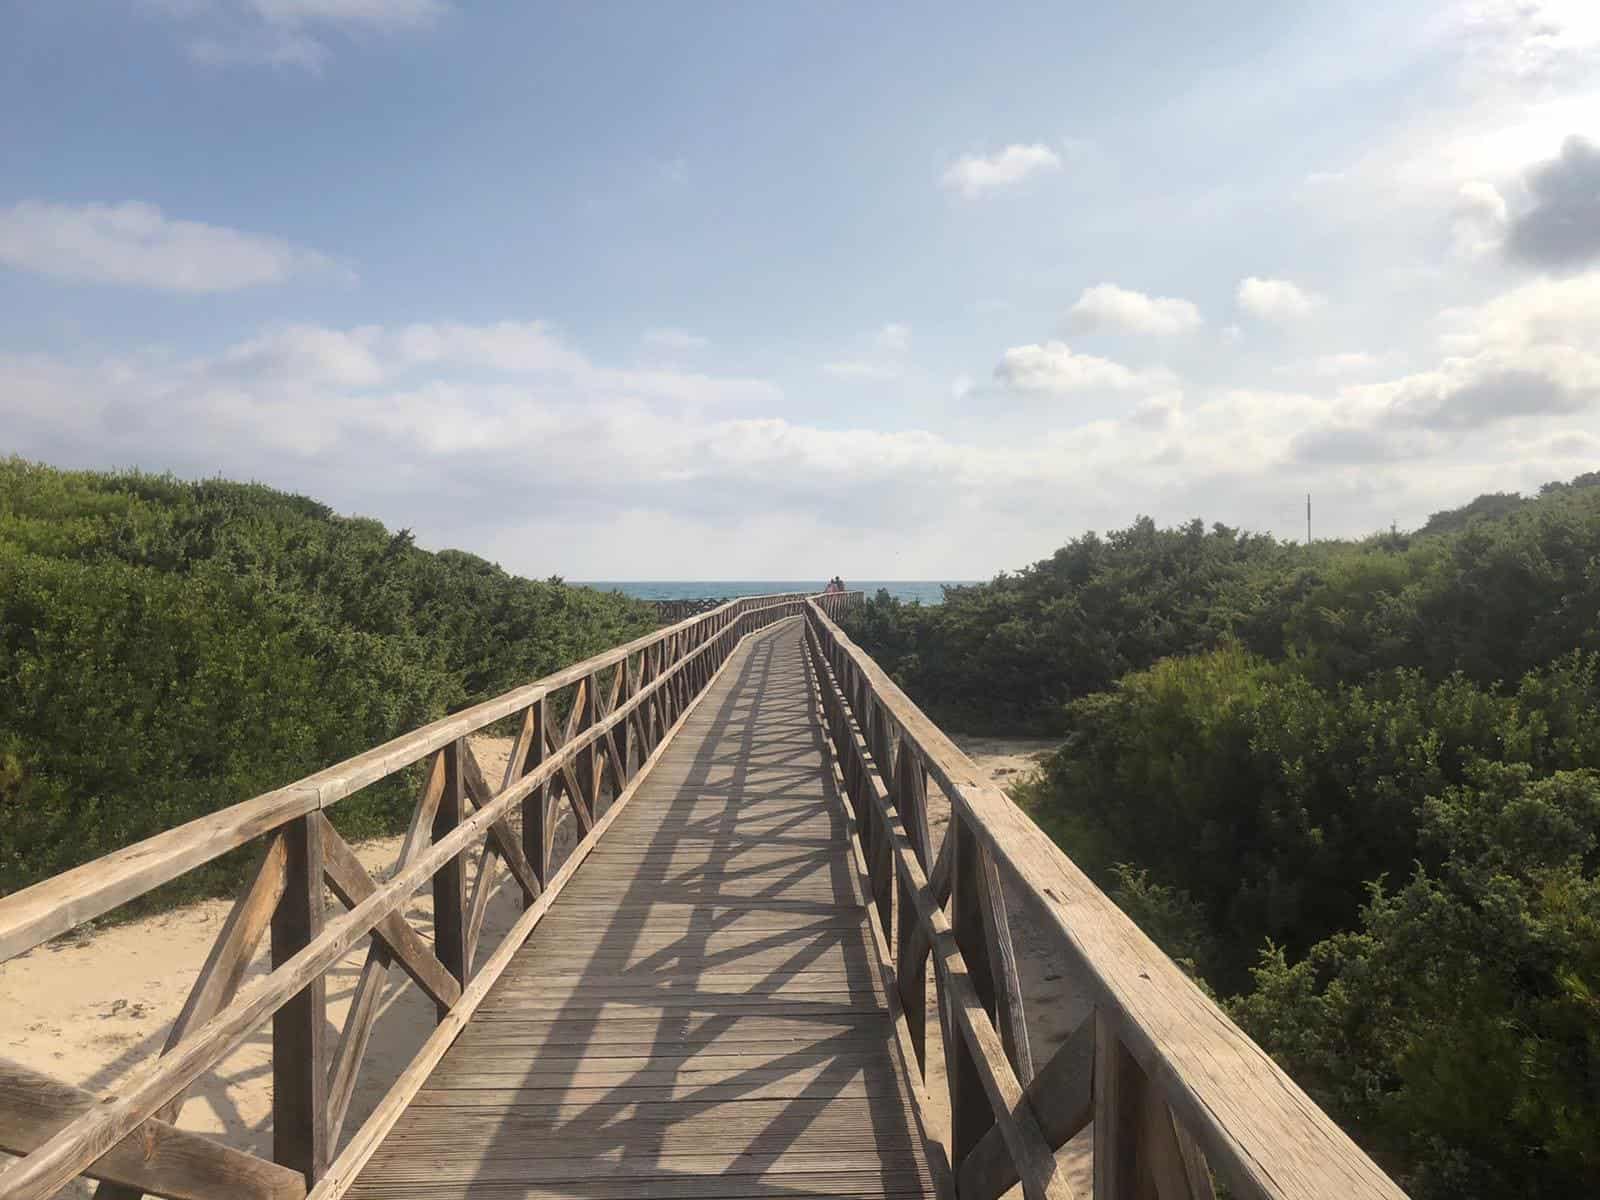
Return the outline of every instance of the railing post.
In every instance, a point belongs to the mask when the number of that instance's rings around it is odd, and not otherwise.
[[[988,849],[980,843],[975,843],[977,861],[976,888],[987,955],[988,977],[994,1007],[991,1014],[999,1030],[1006,1053],[1020,1082],[1026,1085],[1033,1079],[1034,1068],[1024,1009],[1024,1003],[1008,915],[1004,884]]]
[[[320,974],[272,1015],[273,1155],[275,1162],[305,1174],[309,1187],[323,1175],[329,1162],[327,1092],[326,977]],[[324,920],[322,816],[318,811],[288,822],[282,830],[286,852],[286,887],[272,918],[270,931],[271,963],[276,970],[321,934]]]
[[[1094,1200],[1136,1200],[1138,1134],[1144,1076],[1121,1042],[1116,1022],[1097,1007],[1095,1015],[1095,1062],[1093,1080]]]
[[[663,689],[655,689],[642,711],[642,724],[645,736],[644,751],[647,756],[658,743],[664,726],[663,717],[666,699]],[[653,683],[660,678],[664,653],[664,642],[658,642],[645,650],[642,665],[642,686]]]
[[[670,728],[675,718],[677,703],[676,689],[677,681],[675,675],[667,678],[658,694],[661,698],[661,716],[662,736]],[[658,661],[658,676],[667,676],[676,661],[676,635],[672,635],[659,642]]]
[[[896,871],[898,919],[894,963],[896,985],[919,1069],[926,1079],[926,964],[920,961],[912,962],[918,924],[917,910],[910,894],[906,876]]]
[[[947,835],[951,840],[951,923],[956,942],[979,1001],[992,1019],[995,1014],[995,996],[978,890],[982,883],[979,844],[958,811],[953,809]],[[951,1103],[951,1163],[954,1170],[994,1122],[994,1115],[964,1036],[952,1019],[945,1022],[954,1045],[946,1045]]]
[[[616,795],[626,788],[634,773],[634,769],[630,746],[631,742],[630,732],[631,720],[625,717],[614,729],[613,739],[618,755],[623,778],[615,781]],[[617,665],[616,670],[620,672],[613,712],[624,709],[632,695],[633,681],[626,655]]]
[[[869,862],[869,874],[882,928],[887,935],[892,926],[894,869],[893,864],[893,849],[883,817],[880,813],[878,819],[879,828],[873,855]],[[886,785],[892,781],[894,773],[890,757],[890,745],[886,732],[886,717],[875,701],[869,700],[869,713],[867,737],[879,775]],[[874,802],[871,806],[876,814],[878,806]]]
[[[548,827],[549,801],[549,786],[546,782],[535,787],[522,801],[522,837],[524,853],[542,887],[548,885],[552,832]],[[525,767],[525,772],[532,772],[547,758],[546,739],[550,716],[547,696],[541,696],[531,707],[531,739]],[[527,899],[524,908],[533,903]]]
[[[599,742],[592,742],[578,753],[577,760],[577,776],[580,789],[583,794],[581,801],[586,806],[591,817],[598,817],[600,810],[600,786],[602,777]],[[580,714],[574,736],[581,735],[594,725],[598,708],[597,697],[598,675],[590,674],[581,686]]]
[[[464,987],[468,975],[466,957],[467,927],[467,903],[463,865],[464,851],[449,858],[433,876],[434,928],[435,954],[452,976]],[[453,831],[462,820],[464,804],[463,747],[460,739],[444,747],[445,787],[433,825],[433,841],[437,843]],[[436,1005],[439,1021],[448,1014],[449,1007],[441,1003]]]
[[[636,771],[640,768],[649,754],[650,700],[643,700],[634,710],[627,723],[631,731],[631,741],[634,747],[635,763],[632,769]],[[640,651],[637,672],[631,672],[630,689],[635,696],[640,693],[648,686],[648,649]]]

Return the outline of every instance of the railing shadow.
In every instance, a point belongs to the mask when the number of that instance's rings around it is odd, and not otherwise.
[[[876,1194],[920,1193],[914,1124],[888,1048],[892,1032],[865,927],[860,895],[804,671],[798,628],[792,621],[752,637],[721,688],[706,698],[629,812],[601,841],[485,1003],[391,1139],[420,1133],[448,1085],[486,1087],[499,1044],[510,1104],[453,1152],[479,1161],[458,1184],[549,1186],[579,1196],[621,1195],[629,1187],[723,1175],[726,1194],[740,1194],[734,1176],[768,1194],[802,1194],[808,1177],[851,1175]],[[515,1052],[530,1063],[519,1071],[503,1062]]]

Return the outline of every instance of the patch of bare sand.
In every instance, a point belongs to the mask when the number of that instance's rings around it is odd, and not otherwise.
[[[1047,758],[1062,744],[1057,739],[976,737],[956,736],[952,740],[982,769],[997,786],[1006,789],[1036,773]]]

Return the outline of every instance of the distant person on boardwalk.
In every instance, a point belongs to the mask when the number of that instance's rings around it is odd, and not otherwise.
[[[841,578],[835,575],[827,584],[825,588],[825,593],[843,593],[846,589]]]

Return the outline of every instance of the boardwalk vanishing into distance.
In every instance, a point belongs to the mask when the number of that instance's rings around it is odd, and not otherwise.
[[[254,846],[255,865],[159,1054],[110,1094],[96,1095],[0,1059],[0,1200],[46,1200],[80,1177],[98,1180],[97,1200],[338,1200],[827,1197],[1065,1198],[1074,1194],[1057,1152],[1091,1125],[1095,1200],[1211,1200],[1218,1180],[1236,1197],[1278,1200],[1397,1200],[1398,1187],[935,727],[838,625],[860,594],[741,597],[307,776],[0,899],[0,962],[28,951],[233,850]],[[270,1158],[182,1128],[183,1101],[193,1085],[261,1029],[270,1028],[273,1105]],[[1030,1045],[1007,910],[1008,893],[1036,908],[1052,953],[1094,1010],[1047,1059]],[[438,1023],[368,1116],[346,1122],[392,967],[435,1006]],[[372,878],[325,815],[343,799],[392,776],[416,788],[416,806],[391,877]],[[326,976],[353,949],[366,955],[341,1029],[327,1022]],[[468,736],[509,727],[517,732],[502,778],[486,779]],[[522,914],[491,946],[484,914],[502,883],[521,894]],[[431,939],[407,920],[418,891],[432,893]],[[246,983],[245,967],[264,945],[271,971]],[[929,811],[948,809],[948,830],[936,844]],[[554,832],[564,820],[577,842],[561,857]]]
[[[546,919],[536,928],[349,1192],[352,1197],[738,1197],[807,1195],[920,1196],[933,1194],[918,1111],[904,1070],[848,837],[844,804],[834,790],[798,621],[755,634],[737,651]]]

